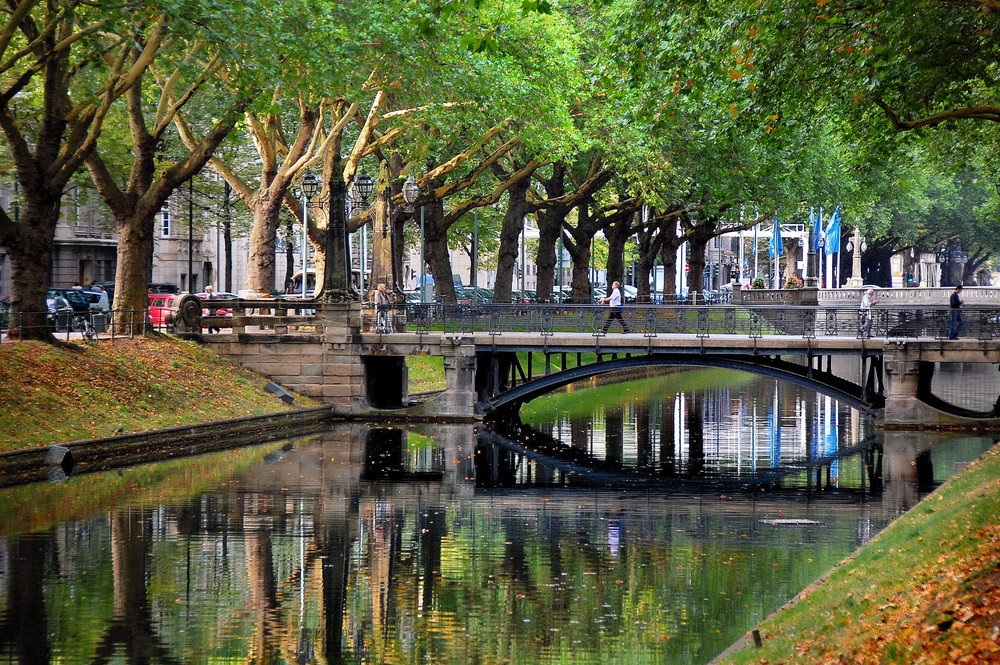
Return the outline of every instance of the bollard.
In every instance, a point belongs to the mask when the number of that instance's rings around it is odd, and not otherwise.
[[[292,404],[294,400],[294,396],[282,387],[273,382],[268,382],[265,386],[265,391],[275,394],[278,397],[286,404]]]
[[[75,463],[72,452],[68,447],[59,445],[53,445],[48,447],[45,458],[45,463],[47,467],[57,467],[62,470],[64,474],[69,475]]]
[[[757,628],[752,631],[752,636],[755,648],[762,648],[762,641],[760,632]]]

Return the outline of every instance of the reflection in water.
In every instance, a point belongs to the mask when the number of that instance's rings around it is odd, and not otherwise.
[[[656,471],[664,476],[729,478],[742,477],[759,479],[761,473],[781,470],[783,476],[796,475],[784,482],[835,488],[841,485],[841,459],[844,449],[871,450],[874,443],[874,424],[828,397],[786,387],[773,380],[727,381],[726,377],[747,375],[720,370],[682,371],[616,386],[592,389],[598,400],[590,400],[587,389],[573,391],[583,409],[592,408],[590,414],[566,413],[557,399],[551,411],[543,405],[532,408],[526,419],[535,429],[616,466],[645,471]],[[711,392],[701,389],[706,377],[717,377],[721,385]],[[859,475],[849,471],[848,479]]]
[[[286,443],[78,478],[56,485],[9,488],[0,495],[0,661],[13,663],[84,662],[417,663],[429,662],[704,663],[861,543],[990,442],[952,439],[931,448],[928,435],[871,436],[863,422],[831,402],[768,384],[729,382],[720,389],[678,390],[636,401],[633,383],[616,386],[627,398],[614,403],[601,396],[601,408],[501,433],[467,426],[374,427],[340,423],[326,433]]]

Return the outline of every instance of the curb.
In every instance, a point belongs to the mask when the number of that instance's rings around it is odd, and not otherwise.
[[[0,453],[0,487],[48,480],[55,481],[65,480],[70,474],[92,472],[175,457],[193,455],[222,449],[254,444],[323,430],[334,415],[329,405],[306,409],[229,419],[196,425],[188,425],[97,439],[71,442]]]

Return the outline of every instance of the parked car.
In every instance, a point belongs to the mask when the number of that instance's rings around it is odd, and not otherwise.
[[[66,299],[76,314],[82,316],[89,315],[91,309],[89,296],[81,289],[73,289],[49,288],[47,295],[49,297],[60,297]]]
[[[155,326],[164,326],[170,321],[171,311],[173,305],[178,296],[177,294],[157,293],[152,293],[148,295],[149,302],[148,309],[151,323]]]
[[[65,298],[55,296],[46,298],[47,320],[50,327],[57,331],[64,331],[71,328],[74,316],[74,309]],[[0,298],[0,329],[7,329],[10,324],[11,295]]]
[[[468,290],[472,290],[475,294],[478,301],[482,303],[492,303],[494,293],[492,289],[481,287],[464,287]]]
[[[213,292],[210,298],[207,292],[194,294],[203,301],[202,315],[233,316],[233,311],[231,308],[218,304],[218,301],[238,300],[239,296],[235,294],[227,292]]]
[[[84,291],[84,295],[89,299],[91,313],[99,313],[106,314],[110,312],[110,301],[107,293],[103,291]]]
[[[181,292],[179,287],[175,284],[171,283],[149,283],[147,289],[148,287],[150,293],[159,294],[159,293],[172,294],[178,294]]]
[[[71,330],[75,328],[82,328],[82,326],[74,326],[74,322],[77,317],[76,311],[69,301],[64,298],[58,297],[51,297],[46,299],[47,308],[48,312],[47,317],[50,326],[58,331],[62,331]]]

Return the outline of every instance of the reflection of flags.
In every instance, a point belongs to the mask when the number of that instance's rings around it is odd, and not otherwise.
[[[828,223],[825,233],[825,252],[827,255],[839,252],[840,248],[841,224],[841,209],[838,203]]]
[[[778,216],[774,214],[774,224],[771,239],[769,245],[769,256],[776,257],[783,254],[783,243],[781,235],[780,224]]]
[[[780,467],[781,453],[781,427],[780,410],[778,400],[778,387],[776,383],[773,403],[769,408],[768,418],[769,438],[769,447],[770,465],[772,469],[776,469]]]

